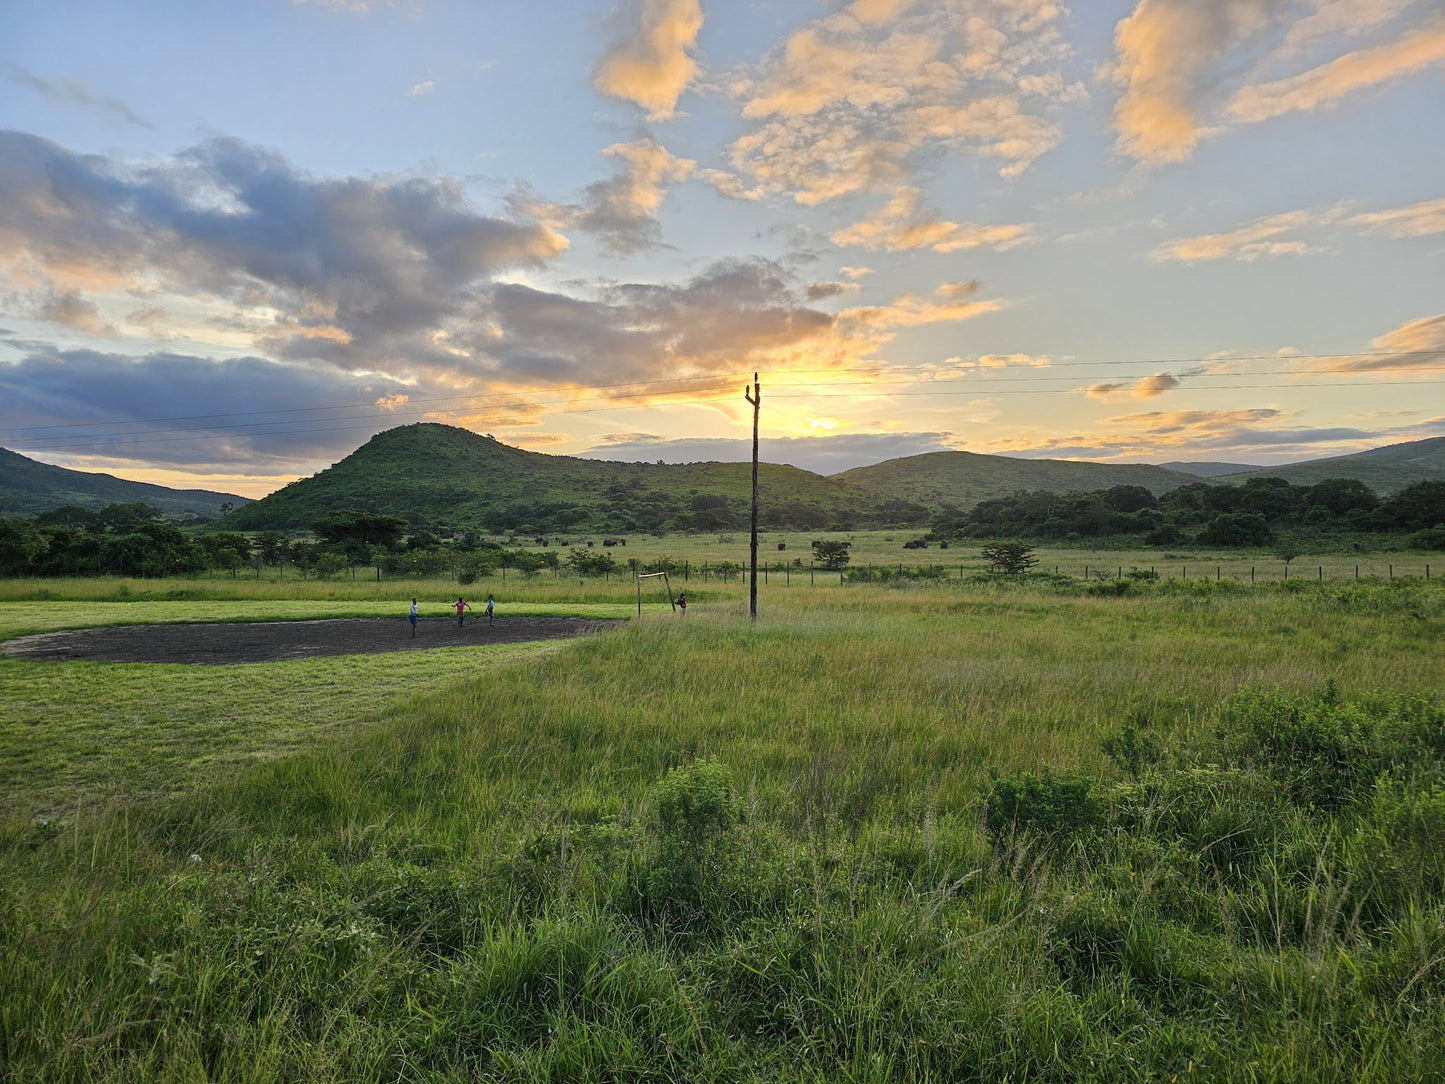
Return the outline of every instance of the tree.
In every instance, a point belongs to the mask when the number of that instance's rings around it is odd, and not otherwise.
[[[407,521],[399,517],[352,511],[339,511],[329,513],[313,524],[313,530],[321,540],[335,544],[351,543],[365,545],[396,546],[408,529]]]
[[[276,566],[284,559],[286,551],[286,537],[281,531],[262,531],[256,538],[256,548],[263,563],[269,566]]]
[[[1263,545],[1271,539],[1271,531],[1265,517],[1259,513],[1222,513],[1215,516],[1197,538],[1199,542],[1209,545],[1232,546]]]
[[[1002,541],[983,546],[981,552],[982,557],[990,562],[992,570],[1005,574],[1013,574],[1024,573],[1038,563],[1032,547],[1024,543],[1016,541]]]
[[[838,571],[846,567],[850,559],[848,551],[851,547],[851,542],[840,540],[819,539],[813,541],[811,545],[814,556],[814,560],[827,570]]]

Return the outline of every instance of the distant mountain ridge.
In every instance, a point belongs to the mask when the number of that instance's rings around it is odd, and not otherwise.
[[[1347,455],[1311,460],[1278,467],[1258,468],[1239,474],[1222,475],[1214,480],[1233,484],[1250,478],[1267,477],[1280,478],[1297,485],[1312,485],[1329,478],[1352,478],[1363,482],[1381,496],[1388,496],[1415,482],[1445,480],[1445,436],[1381,447]]]
[[[1207,478],[1265,470],[1266,468],[1256,464],[1246,464],[1206,461],[1172,461],[1158,464],[1158,466],[1171,470],[1194,475],[1200,478]]]
[[[892,493],[918,501],[963,505],[1024,490],[1083,491],[1108,488],[1117,485],[1139,485],[1156,495],[1200,480],[1197,476],[1152,465],[1022,459],[961,451],[943,451],[905,457],[845,471],[832,477],[867,490]]]
[[[78,471],[40,462],[6,449],[0,449],[0,515],[33,516],[66,505],[75,505],[94,511],[113,503],[145,503],[170,516],[201,515],[219,515],[224,502],[240,507],[251,500],[238,495],[200,489],[180,490],[154,484],[127,480],[109,474]]]

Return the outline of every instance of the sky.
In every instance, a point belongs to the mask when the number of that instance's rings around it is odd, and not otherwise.
[[[244,4],[49,1],[0,5],[0,446],[61,466],[255,497],[327,467],[382,429],[424,420],[459,425],[538,452],[653,461],[747,458],[751,413],[743,386],[760,373],[763,458],[824,472],[940,449],[1111,462],[1290,462],[1445,434],[1445,3],[1440,0],[854,0],[566,0],[532,5],[455,0],[257,0]]]

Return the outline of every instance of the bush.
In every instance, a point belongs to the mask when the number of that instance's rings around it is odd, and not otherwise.
[[[1376,696],[1357,702],[1342,703],[1332,682],[1317,696],[1291,696],[1274,691],[1242,693],[1227,705],[1222,718],[1225,753],[1238,762],[1260,768],[1281,784],[1290,801],[1306,809],[1334,810],[1366,794],[1380,777],[1395,769],[1406,771],[1445,758],[1445,710],[1420,698]]]
[[[983,815],[985,829],[997,841],[1003,841],[1023,830],[1057,842],[1102,823],[1102,811],[1089,779],[1084,777],[1055,776],[1046,767],[1041,774],[1029,773],[1013,777],[995,777],[985,795]]]
[[[646,902],[654,912],[678,914],[697,910],[706,896],[718,890],[728,859],[728,844],[739,817],[739,804],[734,794],[730,769],[717,760],[707,759],[669,771],[654,791],[654,807],[658,846],[645,872]]]

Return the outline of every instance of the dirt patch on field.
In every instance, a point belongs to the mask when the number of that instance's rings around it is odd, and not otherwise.
[[[528,642],[570,637],[611,627],[621,622],[595,619],[519,616],[500,618],[490,626],[484,618],[458,626],[455,621],[433,619],[420,621],[414,633],[407,619],[336,619],[300,621],[127,626],[61,631],[22,637],[0,644],[0,649],[6,656],[45,661],[85,660],[220,665],[328,656]]]

